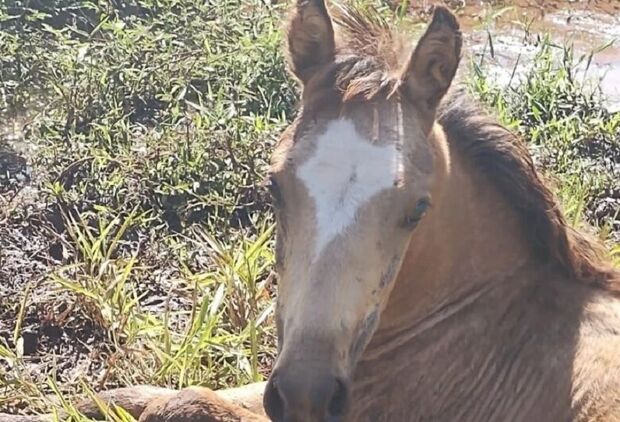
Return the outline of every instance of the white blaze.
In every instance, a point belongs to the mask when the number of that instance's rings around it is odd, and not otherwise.
[[[358,210],[374,195],[392,186],[397,178],[401,165],[400,153],[395,142],[384,145],[373,145],[370,140],[360,135],[350,120],[340,119],[329,122],[325,132],[318,137],[314,154],[299,167],[297,175],[304,183],[315,203],[317,229],[316,230],[315,259],[332,239],[346,230],[355,220]]]

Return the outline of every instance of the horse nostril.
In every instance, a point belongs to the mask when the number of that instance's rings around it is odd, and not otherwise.
[[[301,371],[280,368],[277,373],[272,375],[265,389],[263,400],[264,409],[272,421],[296,420],[340,420],[347,412],[350,399],[349,386],[345,379],[341,379],[321,372],[314,373],[305,369]]]
[[[264,407],[266,412],[272,420],[277,421],[284,419],[285,406],[283,398],[278,386],[277,376],[273,375],[271,379],[266,388],[264,395]]]
[[[328,405],[328,411],[330,416],[342,416],[345,412],[347,408],[348,404],[349,396],[349,391],[348,387],[346,383],[340,379],[337,379],[334,393]]]

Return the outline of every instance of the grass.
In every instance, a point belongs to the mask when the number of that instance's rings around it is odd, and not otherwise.
[[[2,185],[0,296],[0,410],[44,407],[45,396],[60,386],[64,395],[83,389],[82,382],[97,388],[147,382],[176,386],[203,384],[216,388],[260,380],[269,369],[274,353],[271,219],[267,197],[261,183],[269,152],[279,131],[292,116],[296,94],[285,71],[280,49],[280,7],[226,0],[198,4],[192,1],[149,1],[96,5],[90,2],[58,0],[30,7],[31,2],[5,2],[0,9],[0,103],[3,121],[18,121],[24,129],[4,138],[0,150],[12,161]],[[3,299],[20,298],[14,303]]]
[[[0,277],[0,411],[42,410],[52,403],[80,421],[68,398],[74,393],[146,382],[176,387],[197,384],[218,388],[260,380],[267,374],[274,356],[272,218],[266,192],[261,186],[270,150],[279,132],[293,118],[297,94],[283,64],[280,30],[283,6],[251,0],[215,0],[203,3],[186,0],[93,3],[81,0],[26,1],[7,0],[0,7],[0,124]],[[603,157],[620,157],[620,115],[608,114],[595,91],[588,90],[576,75],[573,51],[544,42],[526,81],[507,90],[496,87],[479,61],[472,65],[471,90],[528,140],[544,172],[557,181],[557,191],[574,225],[586,220],[595,226],[620,262],[618,205],[606,200],[615,196],[616,167],[606,166]],[[131,420],[122,410],[111,410],[110,420]]]

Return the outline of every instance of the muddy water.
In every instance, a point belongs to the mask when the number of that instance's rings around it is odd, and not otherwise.
[[[537,50],[537,45],[542,35],[548,33],[558,45],[573,44],[576,58],[595,52],[589,65],[585,59],[580,68],[582,72],[587,71],[584,75],[592,80],[599,80],[607,105],[611,111],[620,111],[620,0],[519,0],[515,1],[479,0],[452,0],[447,2],[460,16],[460,20],[463,26],[467,48],[476,60],[482,61],[501,85],[516,82],[513,73],[518,76],[526,73]],[[424,13],[431,1],[421,1],[412,7],[415,13]],[[492,35],[492,55],[488,35]]]

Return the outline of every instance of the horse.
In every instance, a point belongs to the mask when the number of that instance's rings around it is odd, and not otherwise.
[[[296,0],[286,30],[289,69],[301,86],[301,107],[294,122],[284,132],[273,153],[269,178],[277,224],[276,244],[278,356],[267,383],[216,392],[198,387],[175,391],[143,386],[101,393],[105,401],[123,405],[143,422],[265,420],[293,422],[364,421],[620,421],[620,270],[614,268],[597,240],[569,226],[547,181],[539,174],[523,141],[473,102],[454,80],[461,60],[462,36],[456,17],[445,7],[436,6],[430,22],[415,47],[376,14],[351,7],[326,5],[325,0]]]

